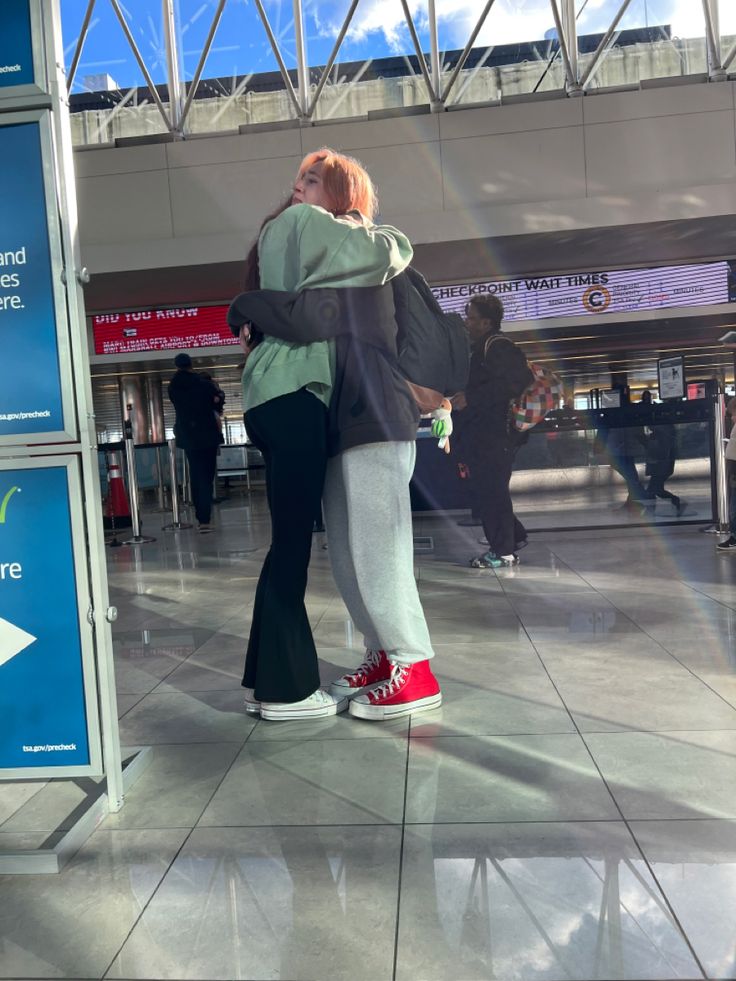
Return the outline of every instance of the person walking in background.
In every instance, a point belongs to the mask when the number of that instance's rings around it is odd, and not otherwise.
[[[193,371],[191,356],[180,352],[173,361],[177,369],[168,386],[168,396],[176,411],[174,433],[178,447],[185,452],[189,465],[193,501],[199,533],[211,532],[211,519],[213,484],[216,468],[217,451],[221,442],[221,432],[216,417],[217,390],[212,382]]]
[[[517,564],[516,543],[526,542],[526,530],[514,515],[509,487],[515,453],[523,437],[510,429],[510,402],[519,397],[534,379],[523,352],[501,330],[504,309],[501,300],[496,295],[480,295],[472,299],[466,306],[466,326],[471,339],[471,357],[469,378],[466,390],[453,400],[454,407],[463,411],[463,441],[488,546],[488,552],[470,561],[472,566],[478,568],[500,568]]]
[[[650,478],[643,494],[647,500],[663,499],[671,502],[678,516],[682,514],[686,503],[682,499],[665,488],[665,482],[674,472],[676,457],[676,434],[674,425],[667,423],[659,423],[653,426],[644,426],[642,436],[645,453],[645,475]],[[641,394],[640,404],[647,407],[652,405],[652,395],[650,390],[646,389]]]
[[[276,336],[291,343],[281,345],[288,357],[319,342],[335,353],[334,383],[328,417],[328,459],[323,504],[333,576],[356,628],[364,634],[367,654],[358,669],[334,681],[330,689],[335,699],[350,699],[350,714],[369,719],[386,719],[438,707],[442,694],[428,663],[434,655],[414,576],[413,537],[409,484],[414,466],[419,413],[410,388],[398,367],[397,334],[392,281],[413,257],[410,243],[399,230],[372,223],[378,206],[371,180],[357,161],[325,148],[304,159],[294,190],[294,205],[264,229],[260,247],[273,255],[273,276],[261,275],[262,285],[273,288],[235,298],[228,320],[246,344],[255,327],[274,345]]]

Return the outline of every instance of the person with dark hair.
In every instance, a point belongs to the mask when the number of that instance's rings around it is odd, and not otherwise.
[[[678,517],[682,514],[685,508],[685,502],[679,497],[666,489],[665,482],[674,473],[676,457],[676,434],[674,425],[670,423],[658,423],[657,425],[643,427],[642,438],[645,454],[645,475],[650,477],[643,496],[648,500],[653,501],[658,498],[670,501]],[[640,399],[640,404],[647,407],[652,406],[652,395],[650,389],[644,389]]]
[[[491,294],[473,297],[466,306],[466,325],[471,341],[471,357],[469,377],[465,392],[453,400],[454,407],[463,411],[464,454],[469,465],[488,548],[487,552],[471,561],[472,566],[478,568],[500,568],[517,564],[516,543],[526,541],[526,532],[514,514],[509,487],[515,453],[524,437],[510,429],[510,402],[521,395],[533,379],[524,354],[510,339],[500,332],[505,308],[497,296]]]
[[[178,447],[185,451],[189,465],[193,500],[199,533],[208,533],[212,530],[210,522],[211,518],[213,483],[215,474],[217,453],[221,440],[220,428],[217,423],[215,407],[217,396],[217,390],[213,383],[195,372],[189,354],[181,353],[174,358],[174,364],[177,369],[168,386],[168,395],[176,411],[174,433]]]

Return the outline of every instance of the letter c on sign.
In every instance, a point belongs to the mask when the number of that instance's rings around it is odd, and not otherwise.
[[[587,311],[593,313],[597,313],[604,312],[609,306],[611,302],[611,295],[608,289],[603,286],[595,286],[586,290],[582,298],[582,302]]]

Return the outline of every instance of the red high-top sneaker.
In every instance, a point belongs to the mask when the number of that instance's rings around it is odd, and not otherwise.
[[[411,665],[406,665],[390,662],[391,676],[387,682],[357,696],[350,701],[349,714],[362,718],[376,720],[388,719],[436,708],[441,705],[442,697],[439,685],[430,668],[429,661],[425,660]]]
[[[364,661],[355,672],[342,676],[332,683],[330,687],[330,693],[338,697],[346,697],[351,698],[361,693],[366,687],[378,684],[389,679],[391,675],[391,666],[384,651],[366,650]]]

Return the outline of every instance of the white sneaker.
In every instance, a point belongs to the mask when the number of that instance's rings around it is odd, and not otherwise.
[[[245,696],[245,710],[248,715],[260,716],[261,712],[261,703],[255,699],[254,689],[248,688],[244,688]]]
[[[303,700],[293,703],[273,703],[261,702],[260,714],[263,719],[275,721],[281,721],[291,719],[305,719],[329,717],[344,711],[348,705],[348,699],[337,697],[320,688]]]

